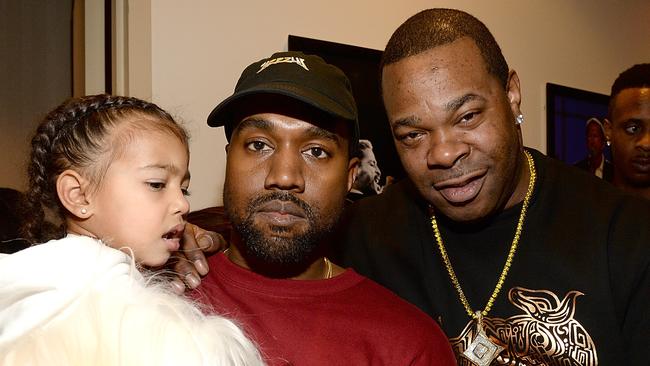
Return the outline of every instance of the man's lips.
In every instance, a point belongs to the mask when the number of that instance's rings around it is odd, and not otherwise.
[[[265,217],[271,219],[276,225],[287,225],[297,221],[305,220],[307,216],[303,209],[295,203],[287,201],[274,200],[261,205],[261,206],[255,210],[255,215]]]
[[[650,157],[640,156],[636,157],[631,160],[631,164],[634,166],[635,170],[645,173],[646,173],[650,172]]]
[[[486,170],[482,169],[483,170],[477,170],[461,176],[448,179],[435,183],[433,186],[446,200],[453,204],[461,204],[469,201],[473,199],[477,196],[481,189],[485,180]]]

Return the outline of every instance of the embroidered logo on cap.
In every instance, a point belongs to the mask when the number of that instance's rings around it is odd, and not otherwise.
[[[297,57],[278,57],[280,58],[271,59],[263,63],[260,67],[260,69],[256,72],[259,73],[268,67],[275,64],[282,63],[294,63],[300,66],[306,70],[309,71],[308,67],[306,66],[305,61],[303,58]]]

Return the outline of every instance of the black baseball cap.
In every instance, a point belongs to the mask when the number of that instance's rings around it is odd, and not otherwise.
[[[242,109],[246,108],[246,103],[236,103],[246,97],[264,95],[280,95],[304,103],[333,117],[348,121],[353,124],[352,132],[353,146],[357,145],[359,136],[358,116],[356,104],[352,92],[351,83],[344,73],[337,67],[327,63],[319,56],[305,54],[301,52],[290,51],[275,53],[271,56],[249,65],[242,73],[235,87],[234,93],[214,108],[207,119],[208,125],[214,127],[225,126],[228,141],[238,121],[232,119],[235,114],[241,115]]]

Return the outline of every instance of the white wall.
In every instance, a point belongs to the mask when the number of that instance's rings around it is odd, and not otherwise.
[[[84,20],[85,26],[83,31],[84,47],[84,65],[85,73],[83,95],[91,95],[105,93],[106,89],[105,74],[105,48],[104,44],[105,34],[104,0],[83,0],[84,14]]]
[[[322,1],[299,1],[295,0],[257,1],[194,0],[190,2],[171,0],[154,0],[151,5],[151,28],[152,100],[186,122],[192,134],[191,158],[192,190],[191,205],[194,210],[221,203],[225,159],[223,130],[209,128],[205,123],[206,116],[216,104],[230,94],[243,68],[252,62],[279,50],[286,50],[289,34],[378,49],[382,49],[395,28],[412,14],[429,7],[454,7],[468,11],[486,23],[500,44],[511,67],[518,71],[523,87],[523,111],[527,118],[523,128],[526,145],[545,151],[545,82],[551,82],[607,94],[612,83],[619,72],[635,63],[650,61],[650,2],[644,0],[619,2],[571,0],[527,1],[500,0],[490,1],[451,0],[443,1],[334,0]]]

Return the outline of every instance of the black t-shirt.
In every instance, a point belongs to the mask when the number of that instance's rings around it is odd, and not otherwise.
[[[506,358],[525,364],[568,365],[648,365],[646,354],[650,340],[650,203],[621,193],[607,183],[575,168],[570,167],[530,149],[535,161],[538,179],[512,266],[501,291],[485,320],[486,333],[507,347],[496,364],[506,364]],[[377,281],[420,308],[438,321],[448,336],[456,352],[462,353],[475,330],[449,278],[434,239],[427,205],[408,180],[390,186],[379,196],[361,200],[348,208],[337,236],[337,256],[340,262]],[[456,225],[440,218],[439,226],[446,249],[463,290],[473,310],[483,309],[498,280],[514,235],[521,204],[502,212],[487,223],[469,228]],[[467,364],[467,360],[459,356],[459,364]]]

